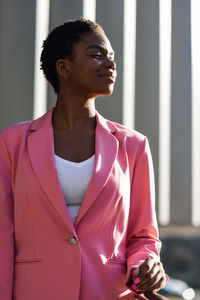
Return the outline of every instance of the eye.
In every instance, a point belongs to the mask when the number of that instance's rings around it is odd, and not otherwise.
[[[102,58],[102,54],[101,53],[98,53],[90,55],[95,58],[100,59]]]

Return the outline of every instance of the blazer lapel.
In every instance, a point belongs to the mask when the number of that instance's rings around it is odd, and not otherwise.
[[[53,138],[52,117],[53,107],[49,112],[39,119],[33,121],[27,141],[28,150],[33,169],[43,190],[61,218],[71,231],[75,234],[75,229],[73,225],[70,217],[68,213],[64,199],[59,182],[55,165],[54,154],[54,142]]]
[[[89,185],[78,215],[77,220],[76,218],[75,226],[77,225],[86,213],[87,211],[94,202],[100,193],[106,183],[107,179],[108,179],[110,174],[118,152],[118,142],[113,133],[118,129],[111,123],[109,123],[109,128],[106,121],[100,114],[96,113],[97,123],[96,131],[95,136],[95,164],[92,178]]]

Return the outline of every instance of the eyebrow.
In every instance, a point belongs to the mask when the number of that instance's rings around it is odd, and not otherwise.
[[[92,48],[96,48],[101,50],[102,51],[108,52],[106,48],[102,46],[94,44],[89,46],[88,45],[87,50]],[[114,51],[113,51],[111,52],[109,53],[113,55],[114,55]]]

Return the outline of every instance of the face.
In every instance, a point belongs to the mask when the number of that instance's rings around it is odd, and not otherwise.
[[[114,61],[114,52],[108,39],[103,33],[91,33],[87,34],[82,34],[80,42],[74,44],[73,51],[73,59],[70,61],[68,61],[69,77],[68,81],[72,87],[87,95],[88,97],[92,97],[110,95],[113,90],[116,77],[116,65]]]

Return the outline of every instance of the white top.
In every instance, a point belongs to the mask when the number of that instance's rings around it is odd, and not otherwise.
[[[56,155],[55,156],[55,162],[57,170],[58,177],[66,204],[68,209],[68,211],[73,223],[74,223],[77,217],[80,207],[82,203],[88,187],[90,181],[92,177],[94,166],[95,155],[84,161],[78,163],[66,160]]]

